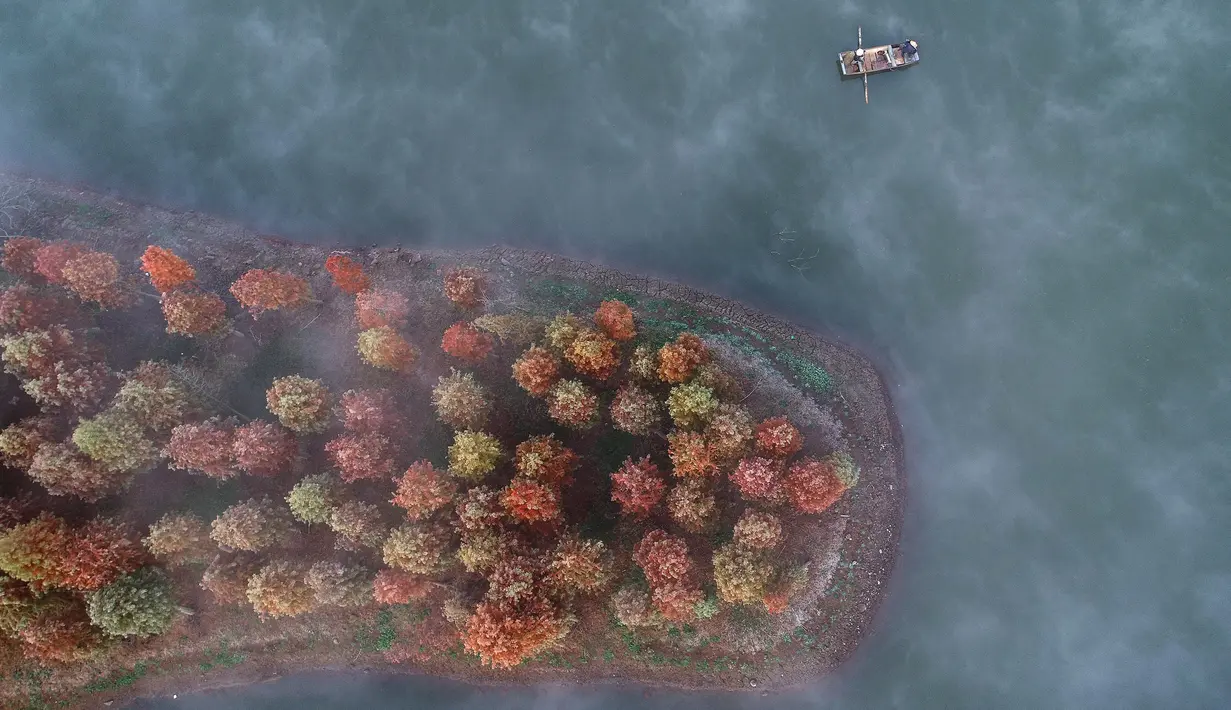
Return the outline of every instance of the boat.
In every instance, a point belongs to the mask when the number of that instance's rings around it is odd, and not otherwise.
[[[858,31],[858,45],[856,49],[838,52],[838,64],[843,77],[862,77],[865,85],[865,103],[868,103],[867,80],[868,75],[910,67],[920,61],[917,42],[908,38],[900,43],[882,45],[865,49],[862,44],[862,27]]]
[[[869,48],[844,51],[839,53],[838,60],[843,76],[851,77],[874,74],[909,67],[921,61],[915,40],[907,40],[901,43],[885,45]]]

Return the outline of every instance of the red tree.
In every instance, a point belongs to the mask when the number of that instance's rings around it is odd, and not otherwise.
[[[821,513],[839,499],[845,490],[845,486],[836,474],[831,463],[810,458],[799,461],[792,465],[783,483],[783,487],[792,505],[801,512],[812,514]]]
[[[486,281],[482,273],[472,268],[460,268],[449,271],[444,277],[443,290],[447,298],[454,303],[464,308],[476,308],[482,304],[486,285]]]
[[[478,486],[467,491],[461,497],[456,506],[456,512],[459,526],[463,532],[477,532],[498,526],[506,519],[501,503],[499,491],[483,486]]]
[[[445,352],[466,362],[477,363],[487,357],[494,345],[493,336],[478,329],[468,322],[458,322],[448,328],[444,333],[441,346]]]
[[[530,656],[566,635],[569,629],[568,620],[561,611],[549,602],[542,600],[535,600],[517,609],[491,602],[480,603],[467,623],[463,639],[466,650],[479,656],[485,664],[498,668],[512,668]]]
[[[41,405],[74,408],[81,412],[94,409],[107,395],[114,385],[114,374],[100,361],[89,362],[74,355],[71,359],[54,361],[47,370],[36,376],[31,376],[23,385],[23,390]]]
[[[762,601],[768,613],[776,615],[786,611],[789,606],[789,590],[776,589],[767,592],[763,598]]]
[[[560,362],[551,351],[539,346],[533,346],[524,353],[513,365],[514,378],[520,386],[533,396],[544,396],[559,379],[560,375]]]
[[[49,294],[44,294],[29,286],[22,284],[0,291],[0,330],[19,332],[34,329],[46,329],[62,322],[71,312],[72,306],[62,299]]]
[[[43,244],[35,253],[35,271],[51,283],[59,285],[68,285],[63,274],[63,270],[67,262],[87,252],[87,248],[80,244],[64,241],[58,241]]]
[[[393,477],[395,470],[395,447],[388,437],[377,434],[364,434],[360,435],[345,435],[326,443],[325,450],[339,469],[342,479],[347,482],[363,479],[388,479]]]
[[[652,586],[685,580],[692,576],[695,571],[688,554],[687,544],[682,538],[671,535],[662,530],[655,529],[646,533],[634,547],[633,556],[635,561],[644,571],[647,579]]]
[[[236,465],[242,470],[257,476],[273,476],[288,470],[299,448],[293,434],[277,424],[261,420],[255,420],[235,429],[232,449]]]
[[[172,429],[170,439],[165,451],[171,460],[170,467],[197,472],[218,479],[230,478],[237,474],[234,452],[235,429],[232,425],[215,419],[200,423],[181,424]]]
[[[774,417],[763,421],[757,426],[755,434],[758,453],[767,457],[781,459],[788,458],[799,451],[803,444],[802,436],[798,429],[785,417]]]
[[[510,483],[504,490],[501,500],[504,507],[514,519],[527,523],[549,523],[558,521],[561,515],[561,502],[559,493],[550,487],[530,480],[518,479]]]
[[[81,300],[97,302],[104,307],[122,307],[129,300],[119,286],[120,271],[118,261],[110,254],[102,252],[86,251],[66,261],[60,270],[64,282]]]
[[[618,471],[612,474],[612,500],[620,504],[622,513],[635,517],[646,517],[663,498],[665,485],[657,466],[652,463],[648,456],[644,458],[635,463],[631,458],[627,459]]]
[[[666,620],[673,622],[687,622],[695,617],[695,605],[704,599],[704,592],[696,583],[674,582],[654,587],[651,599],[654,606]]]
[[[382,327],[400,328],[406,324],[410,310],[408,298],[400,293],[380,288],[360,292],[356,298],[356,320],[361,329],[368,329]]]
[[[357,294],[370,288],[371,282],[359,264],[345,255],[335,253],[326,258],[325,267],[332,277],[336,286],[344,292],[353,295]]]
[[[27,472],[31,478],[45,487],[54,496],[76,496],[88,502],[98,501],[120,488],[128,479],[129,473],[108,468],[84,455],[75,448],[67,444],[52,443],[42,445],[36,453]]]
[[[232,284],[230,291],[237,300],[255,316],[265,310],[290,309],[299,307],[312,300],[311,288],[303,278],[277,271],[260,269],[253,269],[248,271]]]
[[[64,520],[44,511],[28,522],[14,527],[0,536],[0,570],[17,579],[27,582],[34,591],[38,592],[53,586],[61,586],[66,576],[64,563],[65,555],[73,543],[73,532]]]
[[[167,332],[191,336],[204,335],[217,332],[226,325],[226,305],[221,297],[211,292],[180,289],[166,293],[161,298],[162,309],[167,323]]]
[[[196,275],[192,266],[186,261],[167,249],[151,245],[144,252],[141,260],[142,264],[142,270],[149,275],[150,280],[155,289],[161,293],[166,293],[193,281]]]
[[[345,429],[357,433],[381,433],[392,434],[404,428],[405,420],[397,410],[396,400],[391,392],[383,389],[351,390],[344,393],[339,406],[339,413]]]
[[[558,487],[566,482],[579,460],[575,452],[561,444],[552,434],[541,436],[534,436],[517,446],[515,454],[515,465],[519,475]]]
[[[18,632],[25,658],[41,662],[70,663],[83,659],[101,644],[101,636],[96,628],[91,625],[85,609],[78,599],[54,601]]]
[[[426,597],[432,589],[432,583],[426,579],[401,570],[386,568],[379,571],[375,578],[373,586],[373,597],[375,602],[382,605],[398,605]]]
[[[677,432],[669,435],[669,455],[672,461],[674,474],[680,478],[713,476],[717,471],[717,466],[708,442],[703,434],[692,432]]]
[[[634,560],[643,570],[651,586],[654,606],[670,621],[686,621],[694,616],[693,606],[704,597],[697,580],[696,570],[689,556],[689,550],[684,540],[660,530],[650,530],[634,547]]]
[[[396,490],[391,502],[407,511],[407,517],[413,521],[427,516],[449,504],[456,493],[456,484],[445,474],[436,470],[428,460],[422,460],[412,464],[398,481]]]
[[[708,360],[709,356],[707,348],[698,336],[691,333],[681,333],[673,342],[663,345],[659,352],[659,377],[663,380],[670,383],[681,383],[687,381],[693,374],[696,368]]]
[[[778,502],[783,494],[781,483],[782,469],[780,462],[761,457],[752,457],[741,460],[734,471],[729,476],[736,485],[745,499],[757,501]]]
[[[565,351],[565,359],[580,373],[598,380],[606,380],[619,368],[620,356],[616,342],[602,333],[587,328],[576,335]]]
[[[109,520],[92,520],[73,534],[73,546],[64,552],[64,575],[61,585],[80,591],[92,591],[107,585],[124,575],[137,569],[147,560],[146,550],[126,526]]]
[[[596,324],[611,340],[624,341],[632,340],[636,335],[633,312],[630,307],[621,301],[609,300],[602,302],[596,312],[594,318]]]
[[[0,259],[0,266],[14,275],[31,280],[42,279],[37,270],[37,252],[44,246],[44,242],[35,238],[20,236],[14,236],[3,241],[3,255]]]

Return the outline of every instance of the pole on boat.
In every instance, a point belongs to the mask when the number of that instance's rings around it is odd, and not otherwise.
[[[868,87],[868,76],[865,69],[863,76],[863,80],[865,92],[865,105],[869,104]],[[860,25],[858,28],[858,48],[862,50],[862,29]]]

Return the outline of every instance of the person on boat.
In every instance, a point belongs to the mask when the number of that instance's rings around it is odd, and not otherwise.
[[[852,70],[859,72],[863,71],[863,60],[865,52],[864,48],[859,48],[854,51],[851,63]]]

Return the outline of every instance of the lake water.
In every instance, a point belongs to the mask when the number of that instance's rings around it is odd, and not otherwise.
[[[0,162],[153,200],[226,214],[290,236],[359,244],[532,245],[687,281],[868,344],[888,363],[913,465],[911,497],[901,559],[878,630],[838,676],[773,705],[829,708],[1206,708],[1231,703],[1231,312],[1231,5],[1224,0],[1114,0],[807,2],[800,0],[488,0],[373,1],[5,0],[0,9]],[[698,701],[669,693],[537,690],[492,694],[423,679],[375,680],[308,679],[228,692],[222,700],[167,700],[150,708],[589,708],[757,705],[757,698]],[[914,37],[925,59],[917,68],[871,79],[871,106],[864,106],[861,84],[837,80],[834,52],[853,44],[859,23],[871,43]]]

